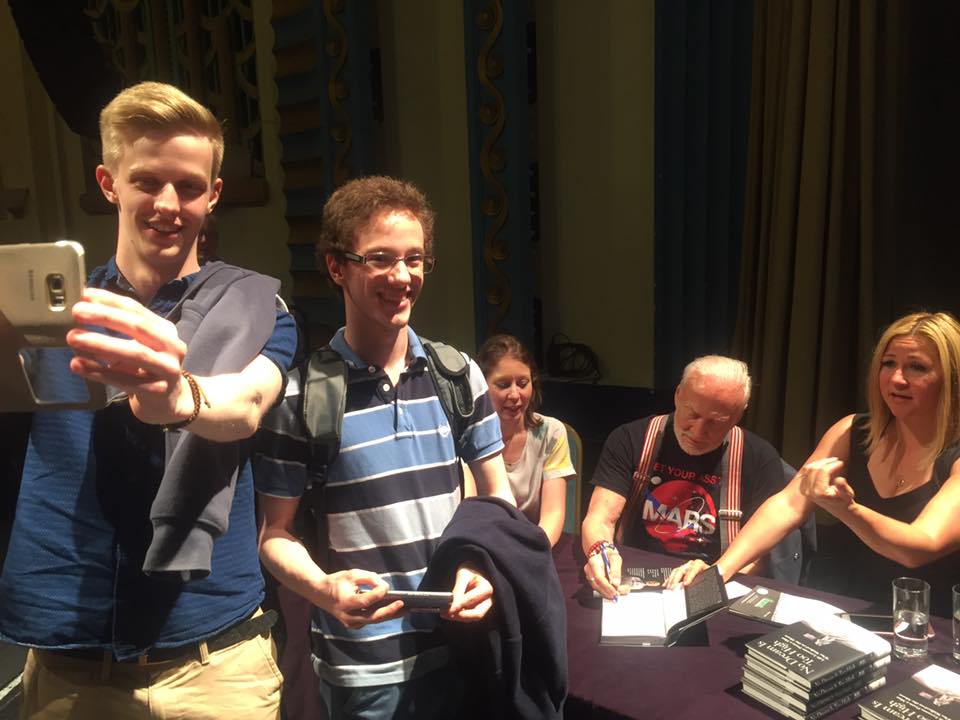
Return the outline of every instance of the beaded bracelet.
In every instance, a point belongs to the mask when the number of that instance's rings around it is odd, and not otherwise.
[[[601,553],[605,550],[609,551],[618,552],[616,546],[611,542],[607,540],[599,540],[591,545],[587,553],[587,557],[590,558],[595,556]]]
[[[181,421],[163,426],[163,431],[168,431],[180,429],[193,422],[199,416],[201,409],[201,400],[206,407],[210,408],[211,406],[205,394],[200,387],[196,379],[189,371],[181,370],[182,376],[186,379],[191,391],[193,403],[193,411],[189,417]]]

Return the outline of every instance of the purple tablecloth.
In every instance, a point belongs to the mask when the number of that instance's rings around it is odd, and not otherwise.
[[[653,648],[599,646],[600,605],[584,587],[582,580],[583,555],[577,536],[563,535],[553,552],[565,597],[568,622],[569,695],[564,716],[567,720],[582,718],[711,719],[781,718],[740,691],[745,642],[770,631],[773,627],[722,611],[706,621],[709,644],[689,647]],[[892,661],[887,674],[887,684],[897,683],[931,662],[959,671],[951,656],[951,628],[949,620],[934,618],[935,637],[930,640],[928,661],[919,662]],[[861,611],[869,605],[865,601],[816,591],[760,577],[740,576],[736,579],[746,585],[761,584],[795,594],[821,599],[849,611]],[[681,564],[676,558],[626,548],[622,549],[627,566],[669,566]],[[849,719],[859,716],[856,701],[827,717]]]

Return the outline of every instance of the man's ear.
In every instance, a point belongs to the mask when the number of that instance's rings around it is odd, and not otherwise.
[[[733,425],[738,425],[742,419],[746,411],[746,407],[739,410],[739,412],[734,414],[733,418],[734,420]]]
[[[330,277],[336,285],[341,286],[343,285],[343,265],[333,252],[327,252],[324,256],[325,263]]]
[[[735,414],[736,419],[734,424],[739,425],[749,406],[747,402],[740,408],[739,412]]]
[[[219,201],[223,183],[222,179],[218,177],[213,181],[210,197],[208,201],[207,210],[206,209],[207,214],[211,214],[215,208]]]
[[[114,205],[118,204],[118,198],[114,188],[114,178],[111,172],[106,166],[101,164],[97,166],[95,173],[96,181],[107,201]]]

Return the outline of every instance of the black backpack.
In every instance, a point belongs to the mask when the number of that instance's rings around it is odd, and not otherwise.
[[[341,355],[327,345],[313,352],[308,359],[290,373],[298,373],[301,390],[298,416],[310,445],[307,467],[310,483],[301,499],[295,521],[295,531],[317,564],[324,568],[327,533],[324,508],[323,484],[314,481],[324,478],[327,470],[339,453],[342,436],[342,422],[346,404],[347,384],[347,366]],[[426,355],[428,370],[451,428],[458,456],[463,434],[474,411],[474,401],[469,379],[469,364],[462,354],[450,345],[421,338]]]

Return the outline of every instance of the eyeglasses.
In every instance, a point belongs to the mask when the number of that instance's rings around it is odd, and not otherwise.
[[[361,255],[343,250],[342,257],[347,260],[365,265],[377,272],[386,272],[392,270],[399,262],[403,262],[408,271],[422,271],[424,275],[432,272],[436,264],[436,258],[432,255],[421,253],[412,253],[404,257],[395,256],[388,253],[378,252]]]

